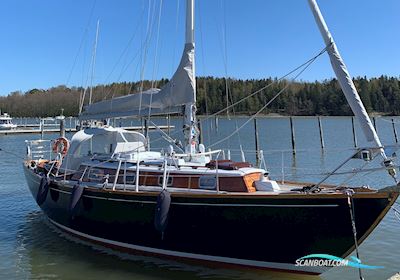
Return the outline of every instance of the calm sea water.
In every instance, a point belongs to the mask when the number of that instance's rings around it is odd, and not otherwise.
[[[50,225],[32,198],[25,181],[22,168],[22,159],[25,154],[25,139],[37,139],[40,135],[15,135],[13,136],[0,136],[0,148],[12,154],[0,152],[0,279],[165,279],[342,279],[357,279],[357,269],[346,267],[334,268],[319,277],[298,276],[280,273],[262,273],[195,266],[157,259],[123,254],[77,240],[60,232]],[[350,118],[340,117],[322,118],[326,149],[321,151],[317,118],[298,118],[294,120],[297,153],[294,157],[291,151],[290,131],[288,118],[262,118],[258,119],[260,145],[264,152],[266,165],[276,179],[287,179],[316,181],[320,178],[317,174],[328,171],[352,154],[353,142]],[[363,271],[365,279],[386,279],[400,270],[400,224],[391,210],[377,228],[360,247],[361,260],[366,264],[384,266],[384,269],[368,270]],[[237,135],[212,148],[231,149],[232,158],[240,159],[239,144],[248,154],[246,160],[254,161],[254,130],[252,121]],[[214,119],[203,124],[203,139],[206,147],[232,133],[235,127],[239,127],[248,119],[240,118],[230,120],[219,118],[217,128]],[[345,181],[352,186],[362,184],[380,187],[393,184],[391,179],[384,171],[351,178],[345,175],[332,178],[330,182],[339,183]],[[377,129],[383,143],[389,145],[395,142],[390,118],[377,118]],[[155,131],[150,134],[153,148],[165,148],[168,144]],[[181,135],[177,132],[182,126],[182,121],[173,118],[172,123],[176,128],[170,132],[174,138]],[[359,146],[368,146],[363,137],[361,130],[357,127],[356,132]],[[122,125],[137,125],[136,121],[125,121]],[[157,119],[157,124],[166,124],[166,119]],[[396,128],[400,129],[400,119],[395,119]],[[57,135],[44,135],[48,139],[54,139]],[[361,162],[355,162],[351,167],[358,167]],[[283,243],[282,250],[290,250]],[[372,168],[380,163],[372,164]]]

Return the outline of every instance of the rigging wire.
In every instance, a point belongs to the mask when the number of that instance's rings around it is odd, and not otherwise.
[[[123,57],[126,52],[126,58],[128,55],[128,50],[131,43],[136,37],[139,32],[138,31],[142,24],[145,12],[145,7],[146,6],[142,5],[142,9],[138,20],[136,25],[136,29],[134,33],[132,35],[126,46],[113,68],[111,72],[108,76],[106,80],[108,80],[112,73]],[[123,66],[122,64],[121,70],[118,77],[116,81],[119,82],[121,79],[123,75],[137,58],[138,58],[143,46],[143,42],[141,42],[140,47],[129,61],[127,64],[125,60],[125,62]],[[107,93],[104,95],[103,100],[107,99],[111,92],[115,92],[114,91],[112,87],[110,87]],[[135,76],[139,68],[140,63],[137,63],[137,64],[133,73],[133,76]],[[128,95],[132,92],[133,83],[132,81],[128,90]],[[112,98],[116,95],[113,93]],[[142,29],[140,29],[141,31],[142,33]]]
[[[124,57],[127,57],[128,53],[128,51],[133,41],[136,37],[138,35],[138,31],[140,26],[140,24],[139,24],[143,17],[144,11],[144,9],[142,9],[140,16],[136,24],[136,28],[128,41],[127,45],[125,47],[121,53],[119,57],[113,66],[110,72],[104,81],[105,85],[109,80],[116,69]],[[127,68],[126,61],[125,62],[123,66],[122,64],[122,69],[117,80],[119,82],[122,76],[126,71],[132,61],[132,59],[131,59],[129,64]],[[105,100],[111,92],[113,90],[110,90],[104,95],[103,100]],[[137,52],[134,56],[136,60],[138,50]]]
[[[83,93],[82,92],[82,97],[81,102],[79,106],[79,113],[80,115],[83,109],[84,103],[84,102],[88,88],[89,77],[91,76],[91,82],[89,100],[89,104],[91,104],[92,92],[93,84],[92,86],[93,80],[94,71],[95,65],[95,61],[97,45],[98,36],[99,26],[99,19],[97,22],[96,35],[93,52],[92,58],[90,66],[88,70],[90,72],[92,72],[92,75],[87,75]]]
[[[161,18],[162,12],[162,8],[163,0],[160,0],[159,11],[158,18],[158,22],[156,40],[156,45],[154,62],[153,69],[152,80],[151,84],[151,88],[154,88],[157,64],[158,56],[159,41],[160,25]],[[148,119],[149,121],[151,117],[152,99],[153,95],[151,93],[150,95],[150,99],[148,113]]]
[[[237,129],[234,132],[220,140],[208,146],[212,147],[221,143],[232,137],[237,131],[241,129],[245,126],[251,121],[259,114],[263,111],[278,97],[290,86],[290,83],[286,83],[286,85],[272,98],[260,109],[254,114],[245,122]],[[323,52],[317,56],[312,59],[306,64],[305,64],[303,69],[291,79],[292,81],[296,79],[314,62]],[[326,51],[326,48],[324,48],[324,51]]]
[[[144,84],[144,75],[146,67],[147,59],[147,57],[152,36],[153,25],[153,21],[150,19],[154,18],[155,8],[155,1],[153,1],[149,0],[148,14],[147,25],[146,35],[144,43],[142,50],[141,59],[140,88],[139,95],[140,93],[139,104],[139,114],[140,114],[142,103],[142,99]],[[143,51],[144,48],[144,53]]]
[[[307,67],[313,62],[320,56],[327,51],[327,50],[329,46],[328,46],[324,48],[316,55],[300,65],[287,73],[276,80],[259,89],[252,93],[228,106],[230,108],[231,108],[239,104],[261,92],[270,87],[276,83],[281,81],[283,80],[292,74],[296,72],[307,65],[309,65]],[[213,117],[220,114],[224,112],[228,108],[224,108],[209,116],[209,118]],[[205,121],[206,119],[202,120]]]
[[[223,14],[223,25],[221,29],[222,29],[222,43],[223,55],[223,59],[225,75],[225,82],[226,98],[226,102],[227,108],[229,105],[229,93],[228,76],[227,63],[228,59],[227,50],[226,26],[226,9],[224,6],[225,1],[221,0],[220,3]],[[229,109],[226,110],[227,118],[230,119],[229,110]]]
[[[308,65],[307,67],[313,62],[320,56],[324,53],[325,53],[329,46],[323,48],[318,54],[311,58],[306,61],[300,65],[296,67],[279,78],[271,82],[265,86],[257,90],[243,98],[228,106],[231,107],[236,106],[251,97],[262,92],[266,89],[270,87],[277,82],[281,81],[288,77],[290,75],[296,72],[300,69]],[[207,121],[213,117],[223,112],[225,112],[226,108],[224,108],[214,113],[203,119],[199,120],[203,123]],[[182,133],[183,129],[183,128],[179,129],[178,129],[170,134],[171,136],[174,135],[178,133]],[[151,143],[156,142],[161,140],[164,138],[159,138],[151,141],[153,142]]]
[[[360,172],[373,172],[370,170],[366,170],[363,168],[369,164],[369,162],[367,161],[365,162],[364,162],[362,166],[358,168],[358,170],[359,172],[355,172],[355,170],[351,170],[354,172],[347,173],[348,174],[351,174],[341,182],[338,186],[339,187],[343,186],[352,179]],[[346,174],[346,173],[345,173],[341,172],[343,174],[339,174],[340,172],[335,173],[331,174],[334,175],[341,175]],[[385,167],[384,169],[386,169]]]
[[[202,66],[204,73],[206,73],[206,69],[204,55],[204,48],[203,33],[202,22],[203,24],[202,18],[202,14],[200,8],[201,7],[199,4],[199,28],[201,56]],[[203,83],[204,91],[205,111],[206,117],[210,116],[209,115],[208,100],[207,89],[206,78],[204,78]],[[206,125],[207,129],[208,143],[211,143],[211,122],[207,122],[210,124]]]
[[[177,38],[178,30],[179,16],[180,4],[180,0],[177,0],[176,15],[175,32],[175,36],[173,37]],[[171,71],[171,76],[173,75],[174,71],[175,56],[176,52],[176,43],[177,39],[173,40],[173,52],[172,56]]]
[[[94,77],[96,60],[97,48],[99,32],[99,26],[100,22],[98,19],[97,23],[96,34],[94,47],[92,61],[92,66],[90,86],[89,100],[89,104],[93,103],[92,102],[93,88],[93,81]]]
[[[234,103],[234,101],[230,87],[230,84],[228,76],[228,61],[227,38],[227,27],[226,4],[225,0],[221,0],[220,2],[223,15],[222,39],[223,59],[224,69],[225,75],[225,79],[226,101],[228,107],[230,103]],[[238,141],[242,156],[242,161],[245,161],[243,150],[243,147],[240,134],[240,130],[238,130],[238,120],[236,117],[236,111],[235,107],[232,107],[233,116],[234,118],[235,128],[237,132]],[[230,121],[229,109],[226,110],[227,117]],[[228,139],[228,145],[230,148],[231,144],[230,139]]]
[[[74,70],[77,63],[78,57],[81,50],[89,29],[90,23],[92,19],[95,8],[97,1],[98,0],[94,0],[91,8],[89,17],[83,34],[81,40],[76,54],[74,60],[73,64],[71,68],[67,79],[65,85],[68,85],[72,76],[73,70]]]

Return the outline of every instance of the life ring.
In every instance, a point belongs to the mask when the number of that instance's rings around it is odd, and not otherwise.
[[[67,138],[63,137],[60,137],[55,140],[52,146],[52,149],[54,153],[59,153],[63,156],[65,156],[67,154],[70,144]]]

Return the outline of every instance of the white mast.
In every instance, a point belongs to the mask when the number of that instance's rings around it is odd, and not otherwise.
[[[188,44],[194,44],[194,0],[187,0],[186,13],[186,24],[185,43]]]
[[[194,45],[194,0],[186,0],[186,22],[185,45],[185,50],[190,49],[192,50],[188,55],[191,62],[192,69],[186,69],[189,73],[192,83],[194,98],[193,103],[189,103],[185,104],[184,120],[185,148],[185,152],[189,154],[195,153],[198,145],[198,132],[196,116],[196,89],[195,68]]]
[[[311,9],[321,34],[327,47],[327,49],[332,67],[335,73],[344,94],[354,114],[358,120],[366,137],[369,142],[373,141],[377,147],[382,147],[380,140],[373,126],[365,108],[356,89],[345,64],[341,57],[333,38],[328,29],[327,25],[315,0],[308,0]]]

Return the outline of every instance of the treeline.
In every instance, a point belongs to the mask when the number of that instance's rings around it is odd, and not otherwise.
[[[255,80],[230,79],[226,82],[224,78],[200,77],[197,80],[197,105],[199,114],[214,113],[263,88],[259,93],[247,99],[229,110],[238,114],[251,114],[257,111],[282,89],[287,86],[286,90],[262,113],[266,114],[271,113],[308,116],[315,115],[352,115],[351,111],[336,79],[327,80],[320,82],[289,82],[285,80],[281,81],[272,78]],[[78,114],[80,98],[85,89],[79,87],[57,86],[46,90],[34,89],[27,92],[13,92],[6,96],[0,97],[0,108],[3,112],[7,112],[14,117],[45,117],[59,115],[63,107],[65,116],[74,116]],[[383,76],[369,79],[365,77],[354,78],[354,82],[356,86],[368,112],[390,115],[400,115],[400,78]],[[124,82],[105,85],[99,85],[93,88],[92,101],[97,101],[139,92],[141,88],[147,89],[152,86],[161,87],[169,80],[163,79],[153,84],[149,81],[139,82]],[[88,102],[89,90],[87,90],[85,104]],[[226,90],[228,84],[228,95]]]

